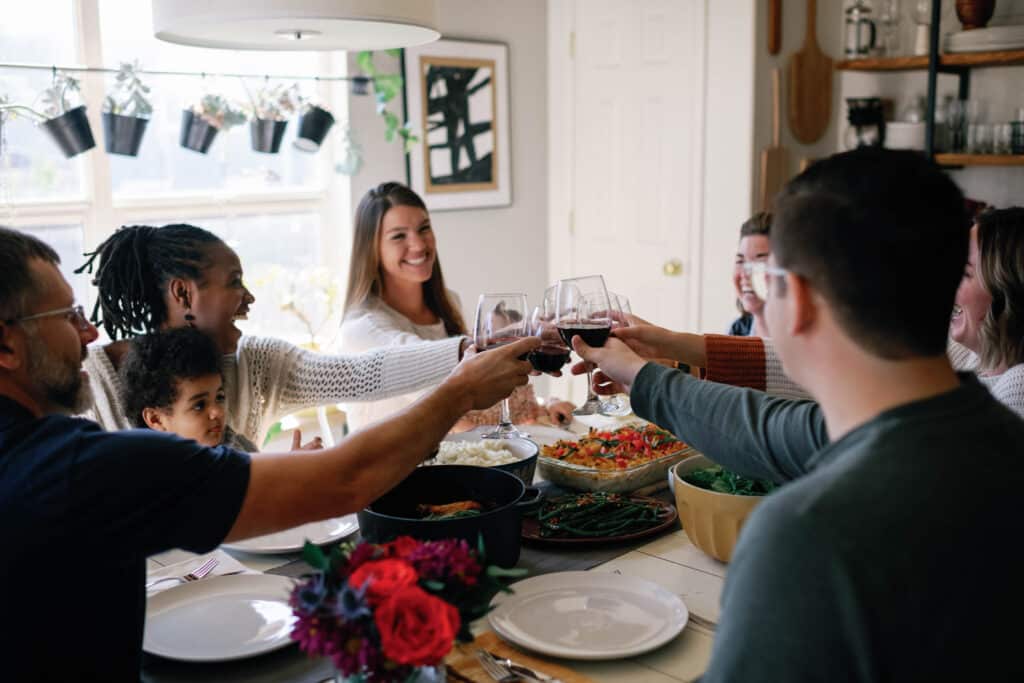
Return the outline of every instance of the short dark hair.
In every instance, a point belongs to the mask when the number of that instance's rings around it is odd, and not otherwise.
[[[984,288],[992,296],[992,303],[982,322],[980,331],[981,347],[979,355],[985,368],[994,368],[1004,365],[1008,368],[1024,362],[1024,207],[1011,207],[1006,209],[985,211],[976,216],[979,259],[976,269]]]
[[[39,286],[34,277],[30,265],[31,259],[39,259],[56,265],[60,263],[60,258],[54,249],[34,236],[6,227],[0,226],[0,302],[0,321],[12,320],[24,315],[30,294],[38,291]]]
[[[122,383],[122,399],[127,417],[136,427],[146,427],[142,414],[145,408],[169,409],[178,398],[178,384],[181,379],[193,379],[215,374],[222,375],[222,359],[214,339],[192,327],[181,327],[133,338],[119,372]]]
[[[740,236],[741,238],[753,235],[759,235],[770,236],[772,223],[772,214],[769,212],[758,212],[741,225]]]
[[[122,339],[158,330],[167,319],[168,313],[163,290],[170,279],[179,278],[199,281],[209,264],[209,248],[224,244],[220,238],[205,229],[186,224],[172,224],[159,227],[141,225],[123,226],[90,253],[86,262],[74,272],[93,272],[94,261],[99,260],[93,283],[98,289],[98,299],[91,317],[93,324],[103,327],[111,339]]]
[[[806,279],[828,301],[840,326],[865,350],[887,360],[944,353],[954,297],[967,260],[969,225],[960,188],[936,165],[918,152],[865,148],[835,155],[814,164],[786,185],[777,200],[772,240],[774,256],[779,265]]]

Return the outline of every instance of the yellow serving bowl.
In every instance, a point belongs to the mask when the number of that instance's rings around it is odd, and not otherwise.
[[[671,487],[673,492],[680,521],[690,541],[708,555],[722,562],[729,562],[743,523],[754,508],[763,500],[764,496],[750,496],[722,493],[701,488],[685,482],[680,476],[693,471],[714,465],[712,461],[701,453],[684,459],[669,470]]]

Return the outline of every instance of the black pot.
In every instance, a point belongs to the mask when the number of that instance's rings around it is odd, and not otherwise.
[[[282,121],[263,119],[253,119],[250,124],[251,141],[252,149],[257,152],[275,154],[279,152],[282,139],[287,125],[287,121]]]
[[[335,119],[331,113],[319,107],[313,106],[306,111],[299,119],[299,129],[296,140],[292,143],[299,151],[314,152],[318,150],[327,134],[334,123]]]
[[[187,109],[182,111],[182,122],[179,140],[180,146],[203,154],[207,153],[219,130],[201,117],[196,115],[193,111]]]
[[[119,115],[112,113],[102,113],[106,151],[110,153],[136,157],[149,120],[145,118]]]
[[[531,505],[534,500],[524,500],[526,489],[521,480],[512,474],[493,468],[456,465],[439,465],[418,468],[394,488],[358,514],[361,536],[372,543],[384,543],[405,534],[419,540],[435,540],[451,538],[464,539],[475,549],[478,537],[482,535],[488,563],[504,567],[513,567],[519,559],[521,535],[521,509]],[[476,500],[489,509],[477,516],[443,520],[423,520],[416,511],[417,504],[444,504],[463,500]]]
[[[57,117],[45,121],[40,124],[52,137],[66,157],[70,158],[95,147],[95,143],[86,113],[86,109],[84,105],[73,109]]]

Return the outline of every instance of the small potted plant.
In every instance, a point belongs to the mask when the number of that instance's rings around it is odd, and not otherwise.
[[[385,544],[348,544],[325,551],[307,542],[303,555],[315,572],[295,586],[290,601],[297,620],[290,635],[309,656],[329,656],[340,675],[338,680],[353,683],[435,683],[445,680],[444,657],[450,652],[456,640],[469,643],[473,638],[469,628],[471,621],[489,612],[489,600],[499,589],[508,592],[507,579],[524,575],[525,570],[507,570],[485,565],[482,548],[474,550],[463,540],[422,541],[402,536]]]
[[[68,96],[79,89],[79,81],[59,71],[54,73],[53,85],[40,95],[44,106],[42,113],[26,105],[9,103],[6,96],[0,97],[0,125],[6,117],[14,118],[19,112],[31,115],[56,142],[65,156],[70,158],[95,146],[84,104],[71,109]]]
[[[298,108],[301,98],[296,85],[287,86],[280,84],[273,86],[266,86],[257,91],[255,96],[247,91],[251,106],[251,118],[250,125],[252,150],[263,153],[278,153],[287,124],[287,120]]]
[[[299,129],[293,145],[299,150],[307,152],[316,152],[320,147],[327,134],[335,122],[333,115],[325,107],[309,102],[303,102],[300,107]]]
[[[207,94],[197,103],[190,108],[183,110],[179,142],[182,147],[205,154],[220,130],[225,130],[245,122],[246,116],[243,111],[223,96],[214,94]]]
[[[145,130],[152,112],[152,106],[147,96],[151,89],[142,83],[138,75],[139,69],[138,62],[131,63],[122,62],[117,73],[115,86],[105,99],[103,106],[103,121],[106,152],[130,156],[137,156]]]

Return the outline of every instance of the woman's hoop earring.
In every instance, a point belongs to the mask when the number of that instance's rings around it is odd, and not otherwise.
[[[195,327],[195,316],[190,312],[185,312],[184,319],[189,327]]]

